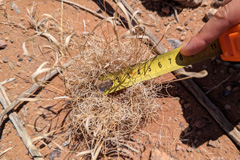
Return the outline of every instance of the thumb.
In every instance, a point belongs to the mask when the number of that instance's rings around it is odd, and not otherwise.
[[[182,47],[181,52],[184,55],[193,55],[203,50],[209,44],[218,38],[221,34],[225,32],[232,27],[240,23],[240,0],[233,0],[227,4],[219,9],[216,13],[204,26],[199,33],[192,38],[189,42],[189,43]]]

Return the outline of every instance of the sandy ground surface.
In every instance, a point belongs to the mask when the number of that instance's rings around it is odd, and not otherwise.
[[[150,123],[143,129],[147,134],[141,138],[145,145],[145,149],[141,156],[135,159],[152,159],[156,160],[161,159],[197,159],[236,160],[240,159],[239,150],[231,140],[208,113],[187,90],[180,82],[170,83],[162,90],[163,98],[157,99],[162,108],[160,113],[160,119],[155,122]],[[2,0],[3,5],[0,5],[0,39],[4,40],[7,44],[7,48],[0,50],[0,82],[8,78],[16,78],[15,81],[5,85],[8,96],[12,102],[27,89],[33,84],[31,77],[32,73],[37,69],[45,57],[43,56],[38,59],[31,59],[23,56],[22,44],[28,38],[34,34],[34,30],[30,28],[26,11],[36,4],[36,14],[39,18],[44,14],[54,15],[60,22],[60,13],[61,3],[54,0],[39,1],[27,0]],[[221,61],[220,56],[215,59],[208,60],[194,65],[190,70],[199,71],[205,69],[210,73],[207,77],[200,79],[193,79],[205,93],[219,84],[221,84],[206,95],[219,107],[219,108],[229,120],[233,126],[238,127],[240,120],[240,73],[237,65]],[[169,51],[173,48],[167,43],[167,38],[182,39],[183,44],[189,41],[192,36],[198,32],[204,24],[202,19],[210,7],[211,0],[206,0],[206,6],[201,6],[193,9],[189,8],[185,8],[178,14],[180,20],[179,24],[174,17],[169,15],[163,15],[158,7],[154,4],[144,3],[144,1],[137,1],[128,0],[129,4],[135,9],[139,9],[154,16],[157,22],[156,27],[149,27],[152,32],[157,35],[159,39],[164,35],[162,42]],[[54,101],[43,101],[39,102],[31,102],[23,104],[16,108],[16,111],[31,138],[35,138],[61,127],[69,110],[63,107],[62,102]],[[19,137],[10,120],[5,116],[0,129],[1,136],[0,153],[9,148],[11,149],[1,156],[0,159],[7,160],[26,160],[32,158]],[[80,9],[77,9],[65,3],[63,15],[64,21],[64,25],[68,25],[79,34],[84,32],[83,24],[85,21],[86,27],[86,32],[90,31],[102,20]],[[69,155],[72,146],[64,146],[65,139],[60,138],[64,131],[64,129],[53,135],[50,139],[33,142],[37,147],[45,159],[51,159],[50,154],[54,149],[60,146],[63,150],[58,153],[60,157],[54,159],[81,159],[81,157],[75,157],[74,154]],[[55,77],[51,82],[49,86],[38,92],[38,96],[45,98],[63,95],[63,87],[61,77]],[[98,4],[90,0],[73,1],[95,11],[99,10]],[[167,81],[173,79],[173,75],[170,73],[158,78],[162,81]],[[14,2],[19,9],[20,13],[10,7],[10,2]],[[152,23],[152,19],[145,15],[142,19],[147,22]],[[39,39],[35,39],[38,44],[44,43]],[[27,43],[27,47],[34,48],[31,43]],[[107,32],[103,29],[96,32]],[[103,11],[102,15],[107,16]],[[81,151],[74,151],[77,153]]]

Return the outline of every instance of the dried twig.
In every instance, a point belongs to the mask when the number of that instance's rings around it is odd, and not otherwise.
[[[204,93],[207,94],[208,94],[213,90],[217,88],[227,81],[228,81],[228,79],[234,74],[231,74],[231,75],[226,78],[226,79],[219,83],[217,83],[219,84],[215,86],[206,92]]]
[[[14,147],[11,147],[7,149],[0,153],[0,157],[13,148]]]
[[[39,160],[43,160],[41,153],[40,153],[32,142],[31,139],[27,133],[27,132],[21,123],[21,122],[16,113],[17,112],[14,112],[9,114],[9,118],[12,122],[16,129],[24,144],[29,151],[33,158]],[[5,109],[9,108],[11,104],[9,99],[8,98],[4,88],[2,85],[2,83],[0,83],[0,101],[2,105],[4,108]]]
[[[56,68],[56,69],[52,71],[47,75],[45,77],[41,79],[39,83],[36,83],[24,92],[19,98],[23,98],[28,97],[31,93],[35,91],[40,87],[46,84],[46,82],[47,82],[57,75],[58,75],[61,70],[61,68]],[[19,104],[23,102],[18,99],[16,100],[0,114],[0,122],[2,122],[3,117],[9,112],[13,109]],[[74,62],[74,60],[70,60],[70,61],[63,65],[63,69],[64,68],[68,66]]]
[[[90,9],[79,4],[66,0],[56,0],[59,1],[63,1],[61,2],[66,3],[75,7],[79,8],[88,12],[98,17],[98,18],[105,19],[106,17],[93,11]]]

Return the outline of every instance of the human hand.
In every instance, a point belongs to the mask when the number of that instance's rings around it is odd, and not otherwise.
[[[218,37],[229,29],[236,25],[240,23],[240,0],[225,0],[222,5],[222,6],[216,13],[204,26],[199,33],[192,38],[189,42],[189,43],[182,47],[181,51],[180,52],[184,55],[188,56],[189,55],[193,55],[201,51],[205,48],[212,42],[218,38]]]

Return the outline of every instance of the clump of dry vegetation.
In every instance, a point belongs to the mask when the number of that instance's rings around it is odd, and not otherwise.
[[[79,144],[73,149],[78,153],[77,156],[89,156],[93,159],[104,157],[120,156],[131,157],[136,154],[140,153],[144,150],[140,141],[134,138],[137,134],[141,133],[141,128],[145,126],[148,122],[158,118],[158,111],[160,108],[156,101],[157,93],[154,88],[151,80],[147,82],[137,84],[133,86],[109,95],[105,95],[98,88],[99,82],[98,78],[102,75],[112,72],[115,72],[128,66],[138,63],[151,57],[151,48],[142,41],[136,38],[142,35],[130,36],[126,36],[129,34],[123,34],[122,39],[117,36],[118,30],[113,18],[108,18],[95,27],[95,32],[100,25],[108,25],[107,21],[112,24],[113,34],[108,35],[93,33],[85,33],[76,35],[72,30],[63,26],[52,16],[48,14],[43,15],[43,19],[37,19],[33,7],[29,12],[30,25],[36,30],[36,35],[30,38],[26,41],[33,41],[33,39],[40,36],[48,39],[48,45],[39,45],[39,49],[42,55],[46,55],[43,48],[48,48],[47,53],[52,53],[51,59],[47,59],[52,63],[43,62],[32,77],[38,84],[38,76],[55,68],[60,68],[65,90],[66,106],[72,110],[69,116],[71,122],[68,131],[68,137],[70,136],[71,144]],[[28,56],[33,56],[28,51],[24,42],[23,46],[24,54]],[[73,61],[70,66],[66,67],[62,63],[67,60]],[[53,36],[54,32],[59,37]],[[44,68],[45,64],[49,67]],[[78,55],[74,55],[77,51]]]
[[[92,36],[89,41],[89,46],[75,59],[75,63],[65,70],[67,95],[73,99],[69,102],[72,108],[72,132],[75,137],[83,137],[87,149],[92,155],[94,157],[100,153],[103,155],[117,154],[118,152],[122,152],[124,148],[140,152],[138,149],[131,149],[132,147],[128,143],[135,133],[150,120],[156,118],[159,107],[155,100],[156,95],[153,91],[153,88],[151,82],[145,85],[143,83],[137,84],[131,87],[109,95],[105,95],[97,88],[98,77],[104,74],[117,71],[125,67],[143,60],[149,58],[148,49],[147,47],[141,46],[142,44],[136,40],[131,40],[123,42],[114,42],[107,44],[105,40],[95,39],[98,37]]]

